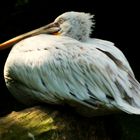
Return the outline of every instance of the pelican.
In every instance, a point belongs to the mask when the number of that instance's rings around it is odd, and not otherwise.
[[[60,104],[67,104],[76,108],[79,112],[87,115],[88,116],[93,116],[102,115],[119,112],[125,112],[129,114],[140,114],[140,84],[136,79],[127,59],[121,51],[115,47],[113,42],[94,38],[90,38],[94,25],[93,15],[87,13],[70,11],[72,12],[66,12],[57,17],[53,22],[40,28],[21,35],[10,40],[0,44],[0,50],[13,46],[6,61],[4,69],[4,75],[6,86],[14,97],[21,102],[27,105],[33,105],[37,103]]]

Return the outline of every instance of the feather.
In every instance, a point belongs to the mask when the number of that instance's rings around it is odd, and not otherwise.
[[[4,70],[4,75],[7,87],[14,96],[23,103],[28,104],[32,104],[40,102],[55,104],[64,104],[66,103],[77,108],[78,111],[85,112],[91,116],[102,115],[122,111],[132,114],[140,114],[140,84],[135,78],[134,74],[127,60],[122,52],[114,46],[114,43],[100,39],[88,38],[91,33],[92,29],[91,29],[94,24],[91,20],[93,16],[89,14],[76,12],[66,12],[55,19],[55,22],[25,34],[19,36],[0,45],[0,48],[4,49],[4,45],[19,41],[24,38],[25,39],[14,45],[7,59]],[[58,32],[60,36],[55,35],[39,34],[42,33],[51,33]]]
[[[113,54],[107,50],[101,48],[100,44],[100,48],[95,40],[94,45],[82,43],[75,40],[70,41],[68,37],[63,37],[55,38],[54,36],[46,35],[39,35],[34,37],[29,38],[20,42],[12,49],[12,52],[9,56],[5,68],[5,77],[7,77],[10,72],[12,80],[16,79],[20,85],[19,88],[23,93],[19,93],[20,94],[15,96],[24,96],[21,94],[26,94],[25,86],[35,89],[32,93],[27,92],[39,100],[44,102],[57,103],[72,101],[78,104],[86,106],[89,108],[99,109],[103,107],[108,109],[117,108],[124,111],[128,113],[140,114],[140,92],[139,94],[140,87],[139,83],[135,79],[130,67],[127,62],[123,61],[117,59],[115,53]],[[35,44],[34,48],[30,48],[30,40],[34,40],[41,40]],[[37,50],[38,46],[40,43],[45,45],[41,48],[49,48],[44,51]],[[17,88],[12,85],[12,91],[15,95],[15,89],[17,93]],[[24,56],[20,54],[22,54],[21,49],[28,50],[32,50],[24,52]],[[57,45],[55,41],[61,42],[61,45],[58,44],[57,50],[56,47]],[[54,40],[54,43],[49,43],[49,39]],[[9,81],[8,86],[11,90],[11,84]],[[35,62],[33,57],[36,55]],[[17,64],[17,60],[21,62]],[[67,41],[70,43],[67,46]],[[27,44],[24,47],[23,43]],[[16,47],[18,44],[19,50]],[[26,64],[30,61],[29,65]],[[25,55],[26,57],[26,63],[25,60]],[[28,71],[33,70],[30,72]]]

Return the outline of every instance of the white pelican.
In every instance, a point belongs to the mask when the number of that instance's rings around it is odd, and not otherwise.
[[[14,45],[7,59],[4,70],[4,76],[6,84],[9,90],[18,100],[27,105],[43,102],[53,104],[64,104],[66,103],[76,108],[81,112],[92,116],[97,115],[102,115],[119,111],[122,112],[126,112],[130,114],[140,114],[140,85],[136,79],[130,66],[127,60],[121,51],[117,48],[116,48],[112,42],[106,41],[100,39],[90,38],[90,36],[94,23],[92,19],[94,16],[83,12],[66,12],[55,19],[53,23],[30,32],[23,34],[0,45],[1,50]]]

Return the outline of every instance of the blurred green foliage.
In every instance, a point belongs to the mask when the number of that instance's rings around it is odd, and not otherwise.
[[[28,4],[29,0],[16,0],[16,5],[14,6],[24,6],[22,5]]]

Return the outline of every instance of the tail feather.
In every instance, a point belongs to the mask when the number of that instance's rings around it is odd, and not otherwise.
[[[140,114],[140,84],[135,78],[135,77],[128,73],[128,80],[131,86],[129,88],[129,92],[131,93],[129,93],[125,91],[124,90],[125,94],[123,99],[122,97],[122,101],[117,105],[118,108],[130,114]]]
[[[121,104],[116,107],[118,108],[125,112],[129,114],[136,114],[140,115],[140,108],[134,107],[130,105],[126,102],[122,102]]]

